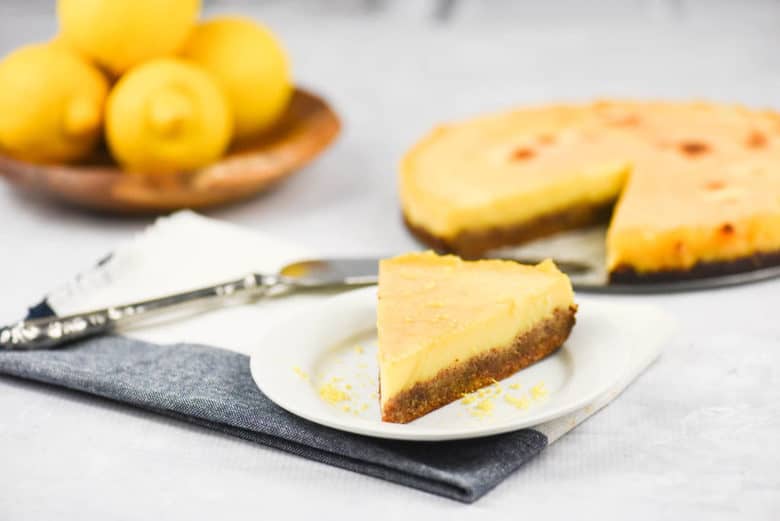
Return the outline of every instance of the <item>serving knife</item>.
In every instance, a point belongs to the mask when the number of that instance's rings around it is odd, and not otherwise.
[[[165,312],[172,311],[193,303],[206,303],[218,305],[261,297],[275,296],[302,291],[342,289],[377,284],[379,258],[336,258],[298,261],[287,265],[274,275],[253,273],[240,278],[211,286],[151,299],[61,317],[57,316],[20,321],[9,326],[0,328],[0,350],[28,350],[54,348],[79,339],[108,333],[116,330],[132,322]],[[577,265],[573,264],[568,269],[577,270]],[[536,259],[522,262],[536,263]],[[558,263],[565,270],[564,263]]]

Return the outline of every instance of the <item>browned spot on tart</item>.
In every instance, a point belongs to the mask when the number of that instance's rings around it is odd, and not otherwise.
[[[519,147],[513,151],[512,156],[512,160],[527,160],[532,158],[535,156],[535,152],[529,147]]]
[[[709,152],[710,148],[708,144],[702,142],[696,141],[685,141],[679,144],[680,151],[685,155],[691,157],[697,157]]]
[[[766,147],[767,143],[767,139],[766,135],[759,131],[753,131],[748,137],[746,143],[749,148],[762,148]]]

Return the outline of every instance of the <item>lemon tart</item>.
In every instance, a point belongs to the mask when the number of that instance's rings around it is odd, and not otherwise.
[[[460,398],[464,394],[504,378],[556,351],[569,335],[574,323],[576,308],[569,279],[549,260],[533,266],[498,260],[465,261],[453,255],[439,256],[431,252],[404,255],[380,262],[379,275],[377,325],[379,342],[380,400],[382,419],[389,422],[406,423]]]
[[[730,273],[780,263],[780,114],[737,106],[695,102],[602,101],[579,105],[557,105],[511,111],[438,127],[409,151],[400,164],[400,194],[405,222],[417,237],[438,250],[456,253],[466,258],[478,258],[490,249],[524,242],[560,231],[608,221],[606,264],[613,282],[645,282]]]

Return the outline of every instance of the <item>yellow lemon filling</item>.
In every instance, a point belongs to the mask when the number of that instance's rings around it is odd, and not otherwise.
[[[378,319],[380,381],[382,404],[400,391],[433,377],[441,370],[490,350],[508,345],[517,337],[551,316],[556,309],[567,309],[573,302],[573,292],[568,278],[559,271],[550,260],[535,266],[525,266],[512,262],[495,260],[467,262],[453,256],[439,256],[428,252],[405,255],[381,262]]]

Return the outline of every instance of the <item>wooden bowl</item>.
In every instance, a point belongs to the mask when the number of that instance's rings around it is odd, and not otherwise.
[[[329,105],[319,97],[302,89],[296,89],[289,107],[273,129],[249,143],[233,147],[224,158],[200,170],[164,177],[123,172],[104,151],[83,164],[63,165],[34,164],[14,159],[0,153],[0,175],[19,187],[86,208],[116,213],[161,213],[186,208],[206,208],[246,198],[263,190],[289,176],[312,160],[330,144],[339,133],[340,121]]]

